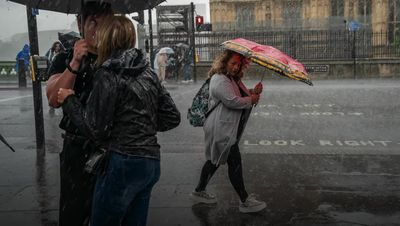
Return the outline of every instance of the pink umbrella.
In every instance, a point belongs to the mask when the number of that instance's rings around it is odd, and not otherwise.
[[[221,44],[223,48],[231,50],[241,54],[248,58],[252,61],[262,66],[272,70],[283,76],[296,80],[303,82],[311,86],[313,85],[309,78],[304,66],[299,62],[295,60],[281,51],[271,46],[263,45],[242,38],[238,38],[232,40],[226,41]]]

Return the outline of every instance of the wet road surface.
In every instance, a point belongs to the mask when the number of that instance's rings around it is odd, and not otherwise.
[[[201,84],[166,84],[182,113],[182,124],[174,130],[159,134],[159,140],[162,147],[162,176],[153,190],[148,225],[350,225],[400,225],[400,111],[400,80],[359,80],[315,81],[315,87],[309,87],[299,82],[285,81],[264,81],[264,95],[253,112],[241,141],[241,147],[245,185],[249,193],[256,193],[258,198],[267,202],[267,209],[255,214],[241,214],[238,210],[238,198],[229,182],[226,166],[221,166],[208,185],[208,190],[216,194],[219,202],[215,205],[193,204],[187,196],[196,185],[204,159],[202,129],[191,127],[186,119],[186,112],[195,93]],[[46,156],[36,155],[32,94],[31,89],[0,89],[0,133],[7,138],[17,151],[13,153],[0,143],[0,225],[57,225],[59,183],[58,178],[58,156],[62,143],[58,123],[62,114],[60,110],[49,110],[44,98],[44,110],[46,145]],[[245,84],[254,85],[257,81],[249,80]]]

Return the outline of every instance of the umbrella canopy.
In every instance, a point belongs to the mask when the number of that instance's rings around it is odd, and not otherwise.
[[[161,54],[174,54],[174,50],[172,48],[168,47],[164,47],[160,49],[158,53]]]
[[[72,49],[75,42],[76,41],[80,39],[80,34],[76,32],[72,31],[65,33],[58,33],[58,40],[61,42],[65,49]]]
[[[9,1],[31,6],[31,7],[46,10],[70,14],[76,14],[80,12],[81,7],[82,3],[95,1],[102,2],[107,2],[111,4],[112,8],[115,12],[127,14],[140,11],[151,8],[153,8],[166,0],[9,0]]]
[[[300,81],[312,86],[313,85],[303,65],[299,62],[295,60],[279,50],[271,46],[263,45],[244,39],[238,38],[232,40],[226,41],[221,44],[223,48],[231,50],[241,54],[248,58],[252,61],[262,66],[272,70],[282,75],[290,78],[296,80]]]

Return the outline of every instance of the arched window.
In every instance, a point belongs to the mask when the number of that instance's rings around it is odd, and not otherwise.
[[[237,4],[236,7],[236,28],[242,30],[248,30],[254,28],[254,24],[255,20],[254,13],[255,7],[254,9],[254,4]]]
[[[370,0],[359,0],[358,5],[358,13],[357,11],[358,16],[357,20],[364,24],[364,26],[369,26],[371,22],[371,13],[372,1]]]
[[[296,0],[285,0],[283,3],[283,12],[284,26],[287,28],[301,28],[301,15],[302,1]]]
[[[396,38],[396,34],[398,36],[400,36],[400,0],[389,0],[389,22],[388,26],[389,38],[389,42],[392,43]],[[397,37],[399,39],[400,37]]]
[[[332,0],[331,3],[332,4],[331,11],[331,16],[343,17],[344,15],[344,1],[342,0]]]

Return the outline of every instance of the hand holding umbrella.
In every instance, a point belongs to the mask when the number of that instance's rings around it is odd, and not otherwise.
[[[261,81],[258,83],[257,83],[253,89],[253,93],[257,94],[261,94],[263,90],[263,85]]]
[[[253,93],[252,95],[251,93],[251,103],[254,107],[255,106],[258,104],[260,97],[260,95],[258,94]]]

